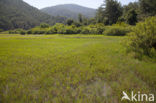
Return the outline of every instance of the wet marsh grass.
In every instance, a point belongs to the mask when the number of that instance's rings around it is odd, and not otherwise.
[[[144,93],[155,93],[156,87],[156,63],[149,61],[140,61],[126,54],[125,49],[121,43],[124,37],[114,37],[90,35],[67,35],[69,36],[61,35],[44,36],[32,35],[27,36],[15,35],[4,35],[0,35],[0,102],[5,103],[121,103],[122,91],[125,91],[129,93],[133,91],[137,92],[140,91]]]

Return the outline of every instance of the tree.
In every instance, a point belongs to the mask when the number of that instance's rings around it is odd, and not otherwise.
[[[132,9],[128,11],[126,16],[125,19],[127,23],[131,25],[135,25],[137,21],[137,14],[135,10],[133,9]]]
[[[96,17],[96,22],[99,23],[103,23],[104,17],[104,8],[101,6],[100,6],[97,11],[96,15],[95,19]]]
[[[77,27],[80,27],[82,25],[80,23],[75,21],[73,24],[74,25]]]
[[[139,0],[140,6],[140,8],[142,12],[143,13],[147,15],[152,16],[156,15],[156,0]]]
[[[108,21],[107,21],[109,25],[111,25],[117,22],[119,17],[122,15],[122,7],[120,3],[118,1],[114,0],[105,0],[105,5],[104,3],[105,7],[105,12],[104,16],[106,17]]]
[[[81,24],[83,22],[83,18],[82,14],[79,14],[78,16],[78,20]]]
[[[88,25],[88,19],[84,17],[83,16],[83,20],[82,24],[84,25]]]
[[[106,23],[104,24],[108,25],[106,24],[111,25],[117,22],[119,18],[122,14],[122,7],[120,3],[121,2],[119,2],[115,0],[105,0],[103,5],[99,8],[96,15],[97,21],[99,23]]]
[[[67,25],[72,25],[74,22],[74,20],[70,19],[69,19],[66,21]]]

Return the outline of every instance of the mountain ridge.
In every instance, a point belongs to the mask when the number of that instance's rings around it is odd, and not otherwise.
[[[84,16],[88,18],[90,18],[94,17],[96,13],[96,9],[91,8],[82,6],[77,4],[61,4],[59,5],[51,6],[40,9],[42,11],[50,15],[55,16],[64,16],[68,18],[76,19],[78,18],[78,14],[82,14]]]
[[[0,29],[6,30],[20,28],[24,29],[28,29],[38,25],[43,22],[47,23],[51,25],[57,22],[63,22],[65,18],[61,17],[53,17],[47,14],[32,6],[31,6],[27,3],[22,0],[0,0]]]

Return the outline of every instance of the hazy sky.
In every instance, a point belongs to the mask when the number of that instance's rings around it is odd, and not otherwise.
[[[97,8],[102,4],[104,0],[22,0],[24,1],[35,7],[39,8],[40,9],[46,7],[53,6],[61,4],[76,4],[92,8]],[[117,0],[120,1],[124,6],[124,4],[128,4],[129,2],[133,2],[138,0]]]

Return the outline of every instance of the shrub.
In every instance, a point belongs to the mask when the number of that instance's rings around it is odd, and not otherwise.
[[[30,30],[29,29],[29,33],[36,34],[46,34],[47,32],[50,28],[46,28],[37,27],[33,28]]]
[[[102,34],[104,32],[105,28],[103,24],[97,24],[96,26],[97,30],[97,34]]]
[[[23,31],[25,30],[22,29],[17,29],[13,30],[9,30],[9,34],[20,34],[22,30]]]
[[[0,32],[3,32],[3,29],[0,29]]]
[[[27,33],[23,30],[21,31],[20,32],[21,35],[25,35]]]
[[[47,31],[47,34],[56,34],[57,32],[57,28],[55,27],[51,27],[50,30]]]
[[[90,31],[90,34],[102,34],[104,31],[105,30],[104,25],[99,23],[100,24],[93,25],[89,25],[90,30],[89,28]]]
[[[66,34],[77,34],[81,32],[79,30],[81,29],[77,29],[79,28],[74,25],[70,25],[72,26],[66,26]]]
[[[104,35],[113,36],[123,36],[130,32],[130,31],[128,27],[114,26],[110,26],[108,27],[107,27],[105,31],[103,33]]]
[[[32,30],[28,30],[27,33],[28,34],[32,34],[33,33]]]
[[[43,23],[39,25],[41,26],[39,27],[44,28],[49,28],[49,24]]]
[[[66,28],[64,27],[59,28],[61,29],[57,29],[57,33],[60,34],[66,34]]]
[[[90,32],[89,28],[87,27],[82,27],[81,30],[81,34],[89,34]]]
[[[56,33],[61,34],[75,34],[79,33],[79,29],[74,25],[69,26],[61,24],[56,24],[55,27],[54,25],[52,30],[56,30]]]
[[[130,50],[134,51],[134,52],[139,55],[135,55],[138,56],[142,56],[143,54],[153,57],[151,56],[156,56],[156,17],[149,17],[151,18],[147,18],[145,21],[145,22],[138,23],[134,29],[133,32],[132,31],[129,35],[129,43],[128,43],[130,47]]]
[[[35,34],[45,34],[47,32],[40,30],[33,30],[32,33]]]
[[[14,34],[14,31],[10,30],[9,29],[9,34]]]

